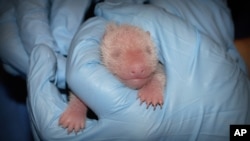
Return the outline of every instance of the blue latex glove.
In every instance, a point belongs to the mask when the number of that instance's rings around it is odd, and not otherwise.
[[[0,4],[0,9],[1,13],[0,18],[0,36],[1,34],[0,43],[0,58],[2,62],[5,69],[6,70],[10,73],[14,75],[25,75],[27,74],[28,66],[28,58],[29,58],[25,50],[24,49],[22,42],[19,35],[18,26],[16,22],[16,17],[15,15],[16,13],[14,5],[12,1],[5,0],[2,0]]]
[[[67,104],[55,85],[56,79],[56,66],[57,61],[55,52],[51,48],[44,46],[37,47],[31,52],[30,67],[28,80],[29,98],[28,96],[29,109],[34,131],[36,137],[45,140],[105,140],[109,141],[114,140],[150,140],[186,140],[229,140],[229,124],[249,124],[249,102],[250,84],[244,72],[244,67],[240,68],[240,59],[236,59],[228,50],[228,46],[233,46],[232,32],[232,22],[222,24],[223,20],[219,21],[205,16],[214,12],[212,7],[217,1],[210,1],[205,5],[197,1],[196,5],[207,8],[207,12],[201,13],[202,17],[194,20],[211,21],[215,22],[214,25],[224,25],[231,28],[221,29],[220,39],[226,39],[222,41],[209,35],[214,31],[206,30],[211,25],[206,25],[204,29],[199,25],[199,21],[193,22],[158,7],[132,4],[127,2],[109,2],[99,4],[96,8],[96,14],[99,16],[89,20],[82,25],[72,42],[68,55],[67,68],[67,79],[69,86],[97,115],[100,120],[87,120],[85,129],[76,135],[72,134],[68,135],[66,130],[58,126],[58,120]],[[159,58],[165,67],[167,76],[167,84],[165,92],[165,100],[162,109],[158,108],[154,111],[152,106],[147,110],[145,104],[140,105],[140,101],[136,99],[138,91],[127,88],[120,82],[101,64],[99,46],[107,22],[111,20],[121,23],[128,23],[139,26],[150,32],[157,46]],[[215,9],[225,8],[224,2],[218,2],[219,4]],[[190,4],[186,9],[185,13],[189,13],[193,7]],[[184,7],[188,1],[183,1],[180,5],[175,8]],[[229,17],[229,13],[225,12],[220,18]],[[228,35],[225,33],[232,33]]]
[[[35,48],[41,46],[47,46],[51,48],[56,53],[57,61],[57,85],[61,88],[65,88],[65,78],[66,58],[64,57],[67,53],[72,39],[77,30],[84,19],[84,15],[90,5],[91,1],[89,0],[74,0],[73,2],[69,0],[7,0],[2,0],[0,9],[3,14],[0,18],[0,35],[2,35],[0,41],[1,46],[0,49],[0,56],[6,70],[10,73],[14,75],[26,76],[29,64],[29,60],[30,52]]]

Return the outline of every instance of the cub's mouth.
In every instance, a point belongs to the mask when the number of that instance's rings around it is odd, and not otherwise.
[[[143,86],[147,84],[148,81],[149,83],[149,80],[153,77],[145,77],[143,78],[138,78],[124,79],[121,78],[121,80],[124,84],[133,89],[139,89],[143,87]]]

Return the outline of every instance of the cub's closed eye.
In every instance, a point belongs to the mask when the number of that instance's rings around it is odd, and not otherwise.
[[[113,51],[111,55],[113,56],[111,57],[118,58],[120,56],[121,52],[118,50],[114,51]]]
[[[152,49],[148,46],[146,46],[146,51],[148,54],[152,54]]]

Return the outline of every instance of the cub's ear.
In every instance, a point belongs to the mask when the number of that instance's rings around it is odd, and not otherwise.
[[[113,31],[118,27],[116,23],[112,22],[111,22],[107,24],[106,27],[105,31],[103,35],[102,39],[105,40],[106,35]]]
[[[113,30],[117,29],[118,25],[116,23],[112,22],[108,23],[106,27],[106,31],[115,31]]]
[[[103,36],[103,40],[106,36],[106,35],[110,33],[111,32],[115,31],[118,27],[118,26],[115,22],[111,22],[107,24],[106,27],[105,32]]]

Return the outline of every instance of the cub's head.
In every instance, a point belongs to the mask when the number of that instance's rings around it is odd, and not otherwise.
[[[111,23],[107,25],[106,29],[101,45],[102,60],[105,66],[115,75],[128,86],[136,89],[140,88],[147,83],[147,81],[151,78],[155,71],[158,61],[156,53],[156,49],[149,32],[144,31],[140,28],[135,26],[125,24],[121,25],[116,25],[115,23]]]

